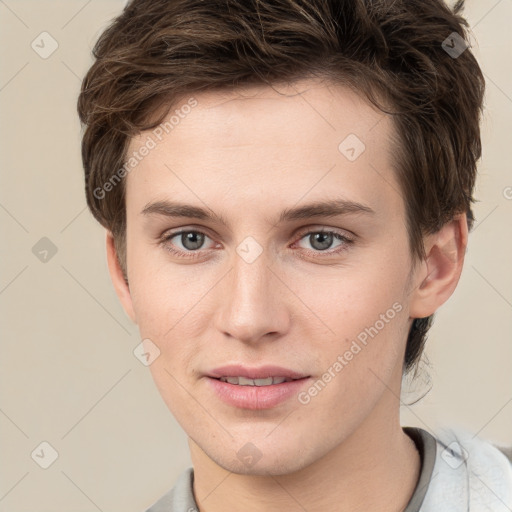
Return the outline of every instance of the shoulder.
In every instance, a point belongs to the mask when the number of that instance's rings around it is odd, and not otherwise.
[[[497,449],[501,451],[509,460],[512,464],[512,445],[507,447],[499,446],[495,445]]]
[[[512,510],[512,464],[510,458],[512,448],[499,448],[491,443],[461,428],[442,428],[434,434],[436,441],[436,459],[431,481],[421,511],[426,512],[444,510],[456,511],[469,509],[498,512],[504,512]]]
[[[145,512],[197,512],[197,506],[194,499],[193,492],[193,468],[189,467],[180,474],[173,487],[150,507]]]

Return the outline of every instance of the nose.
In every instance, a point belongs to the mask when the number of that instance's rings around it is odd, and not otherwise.
[[[247,343],[252,344],[271,339],[275,339],[286,333],[290,326],[290,291],[278,277],[279,272],[270,267],[270,262],[264,251],[255,261],[249,263],[237,254],[234,255],[232,267],[218,288],[218,308],[215,318],[216,328],[226,336]]]

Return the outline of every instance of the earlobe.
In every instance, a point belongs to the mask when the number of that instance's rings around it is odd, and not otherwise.
[[[461,214],[446,224],[437,232],[426,237],[425,244],[426,259],[419,265],[416,273],[417,277],[413,291],[410,306],[410,318],[423,318],[431,315],[451,296],[457,285],[462,271],[468,236],[468,228],[465,214]]]
[[[113,236],[111,232],[107,230],[106,235],[106,249],[109,272],[117,295],[126,313],[134,323],[137,323],[136,317],[133,306],[130,290],[128,285],[124,278],[122,269],[118,259]]]

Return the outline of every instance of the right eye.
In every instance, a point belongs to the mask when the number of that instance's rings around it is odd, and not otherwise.
[[[203,245],[206,238],[210,239],[205,233],[195,230],[180,230],[170,233],[168,232],[162,237],[161,242],[165,249],[178,257],[187,258],[193,258],[200,255],[199,251]],[[181,247],[176,248],[176,243],[181,244]],[[173,239],[177,239],[177,242],[172,242]]]

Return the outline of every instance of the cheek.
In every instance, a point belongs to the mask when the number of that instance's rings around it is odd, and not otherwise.
[[[410,263],[407,250],[401,251],[393,250],[393,243],[368,255],[349,267],[331,268],[327,274],[325,268],[314,276],[300,276],[294,280],[296,288],[302,290],[301,297],[311,312],[305,325],[317,325],[321,328],[308,341],[309,349],[315,351],[322,362],[321,367],[323,371],[329,371],[337,377],[332,379],[335,383],[325,397],[333,393],[332,399],[343,395],[346,400],[361,399],[366,394],[380,393],[376,375],[387,383],[403,357],[408,322],[407,289],[407,270]]]
[[[145,243],[135,243],[131,244],[129,239],[128,244],[130,288],[133,307],[137,316],[139,327],[142,335],[150,338],[161,339],[186,312],[186,307],[198,292],[198,281],[188,274],[191,267],[181,267],[167,261],[164,249]]]
[[[204,309],[211,303],[213,295],[208,295],[208,290],[214,286],[216,279],[210,271],[207,276],[204,270],[194,269],[194,265],[182,266],[174,264],[154,265],[149,261],[144,266],[142,263],[133,273],[130,286],[133,305],[138,321],[141,339],[149,338],[159,347],[160,355],[150,367],[157,385],[162,384],[166,390],[173,381],[169,374],[176,375],[183,373],[185,369],[193,369],[197,366],[193,364],[204,336],[205,329],[211,326],[211,315],[215,308]],[[139,255],[141,263],[143,255]]]
[[[293,275],[288,275],[289,282],[293,283],[293,289],[308,308],[303,308],[304,313],[316,321],[320,328],[325,328],[326,333],[334,337],[356,337],[358,333],[378,321],[381,315],[391,309],[389,316],[394,316],[395,311],[391,307],[398,302],[404,309],[406,281],[403,270],[406,264],[405,260],[401,265],[389,265],[381,264],[378,259],[366,265],[355,265],[350,268],[333,268],[318,270],[313,274],[297,273]]]

